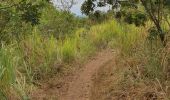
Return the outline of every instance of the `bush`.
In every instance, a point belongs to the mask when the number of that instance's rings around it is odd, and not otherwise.
[[[56,8],[50,5],[46,7],[43,12],[41,20],[41,24],[39,26],[40,29],[43,34],[48,36],[53,35],[57,38],[61,37],[65,37],[66,35],[74,33],[75,31],[78,27],[80,19],[76,17],[70,13],[68,12],[64,12],[56,10]]]

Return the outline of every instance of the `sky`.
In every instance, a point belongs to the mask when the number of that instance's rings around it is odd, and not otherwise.
[[[80,9],[82,4],[85,0],[76,0],[76,4],[71,8],[71,12],[78,16],[83,16]],[[108,6],[100,8],[96,8],[96,10],[100,10],[105,12],[110,9],[109,8],[109,6],[110,8],[109,4]],[[57,0],[53,0],[55,5],[56,3],[57,5]]]
[[[71,9],[72,10],[70,11],[78,16],[82,16],[81,9],[80,11],[81,6],[84,1],[85,0],[77,0],[76,6],[75,4]]]

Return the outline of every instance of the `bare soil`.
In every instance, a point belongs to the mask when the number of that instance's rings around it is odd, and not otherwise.
[[[31,98],[32,96],[31,100],[90,100],[91,96],[91,89],[93,86],[93,79],[95,75],[101,67],[102,67],[109,62],[111,62],[114,56],[112,51],[107,49],[100,52],[94,57],[90,59],[89,60],[81,69],[82,70],[73,70],[75,71],[64,78],[65,79],[55,78],[55,77],[50,79],[48,83],[43,84],[43,86],[32,93]]]

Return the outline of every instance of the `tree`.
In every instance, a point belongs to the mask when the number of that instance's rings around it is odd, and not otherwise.
[[[166,13],[166,11],[169,6],[169,4],[168,4],[170,1],[168,0],[140,0],[146,11],[152,21],[153,21],[158,33],[159,33],[159,36],[164,46],[166,45],[165,34],[165,32],[162,27],[162,23],[163,25],[165,21],[169,24]]]
[[[101,1],[95,0],[86,0],[83,4],[81,8],[83,14],[90,15],[88,14],[93,13],[95,7],[99,7],[106,6],[107,4],[111,5],[115,13],[120,15],[123,12],[125,12],[125,20],[129,23],[135,23],[137,26],[144,23],[146,20],[145,16],[146,17],[147,15],[154,24],[157,30],[159,37],[165,47],[166,43],[165,36],[166,33],[164,29],[163,31],[162,24],[164,24],[166,22],[169,26],[170,28],[170,24],[168,21],[168,15],[167,11],[169,11],[170,5],[170,0],[99,0]],[[138,7],[142,7],[146,10],[144,11],[142,11],[144,10]],[[135,13],[133,14],[132,15],[132,10]],[[96,4],[97,1],[97,6]]]
[[[108,6],[108,5],[112,6],[112,11],[114,11],[115,18],[119,19],[123,17],[124,17],[124,21],[130,24],[136,24],[134,25],[139,26],[144,25],[144,22],[148,20],[147,19],[144,13],[145,12],[137,12],[138,7],[139,3],[139,0],[87,0],[82,4],[81,9],[82,13],[83,13],[88,16],[96,13],[95,8],[100,7]]]
[[[86,14],[87,15],[88,15],[93,12],[96,7],[101,7],[109,5],[113,7],[111,8],[116,12],[120,12],[121,7],[123,6],[124,7],[128,7],[126,6],[131,7],[129,6],[134,7],[136,7],[139,2],[138,0],[86,0],[82,5],[81,9],[82,13]]]
[[[58,8],[64,11],[71,11],[69,10],[73,7],[72,6],[76,4],[76,0],[57,0],[55,1],[57,8]]]
[[[40,23],[42,24],[38,25],[40,29],[41,32],[42,30],[42,34],[48,35],[52,35],[57,38],[64,37],[69,34],[73,33],[76,29],[78,26],[79,22],[79,18],[75,17],[74,15],[69,12],[64,11],[60,11],[53,6],[51,5],[45,7],[42,13],[42,17]]]
[[[22,36],[21,34],[31,33],[32,32],[27,32],[34,26],[39,24],[41,15],[42,9],[45,5],[45,3],[49,3],[45,0],[37,0],[33,1],[27,0],[2,0],[0,3],[0,36],[0,40],[5,42],[10,41],[10,38],[14,36],[17,37]]]
[[[85,13],[83,14],[88,15],[93,12],[96,5],[94,4],[95,3],[93,2],[97,0],[87,0],[82,4],[81,9],[82,13]]]
[[[16,2],[12,1],[8,0],[10,1],[6,0],[8,1],[1,1],[0,6],[0,11],[2,12],[6,10],[10,10],[13,11],[8,13],[12,13],[16,15],[20,16],[21,19],[26,22],[31,22],[32,25],[35,25],[39,23],[39,19],[41,15],[41,11],[40,11],[43,6],[43,4],[44,0],[38,1],[32,1],[24,0],[20,0]],[[6,5],[7,2],[10,5]]]

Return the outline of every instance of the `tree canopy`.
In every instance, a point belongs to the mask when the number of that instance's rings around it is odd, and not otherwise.
[[[4,1],[5,0],[1,1],[0,6],[0,12],[3,13],[7,13],[11,16],[7,16],[10,18],[15,17],[20,17],[23,21],[28,22],[29,22],[33,25],[35,25],[39,23],[39,19],[41,14],[41,9],[43,6],[45,1],[46,2],[48,1],[44,0],[37,0],[33,1],[23,0],[18,0],[14,1],[10,0],[6,0]]]
[[[16,36],[18,37],[23,35],[20,34],[25,34],[31,29],[36,25],[37,25],[41,22],[40,21],[42,10],[47,3],[49,3],[49,1],[45,0],[36,0],[32,1],[28,0],[1,0],[0,5],[0,34],[1,32],[0,39],[2,41],[10,41],[10,37]]]
[[[86,0],[82,5],[81,10],[85,15],[89,15],[94,13],[96,7],[100,7],[107,6],[108,4],[112,6],[112,9],[115,13],[117,17],[122,17],[120,16],[124,15],[124,20],[130,24],[134,23],[136,26],[143,25],[147,21],[147,17],[151,20],[152,20],[154,24],[156,29],[159,34],[161,40],[164,44],[165,46],[165,35],[166,33],[164,29],[163,31],[162,24],[165,23],[166,23],[170,25],[168,21],[169,14],[168,16],[168,14],[170,6],[170,0]]]

